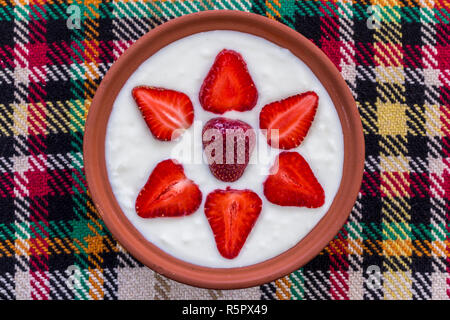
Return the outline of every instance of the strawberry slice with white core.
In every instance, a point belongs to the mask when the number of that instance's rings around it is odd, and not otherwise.
[[[315,208],[322,206],[325,200],[325,196],[324,191],[305,159],[298,152],[281,152],[270,171],[270,174],[264,183],[264,194],[269,201],[280,206],[293,206]]]
[[[299,146],[307,134],[314,119],[318,105],[318,95],[314,92],[311,91],[295,95],[285,99],[268,104],[264,106],[260,114],[260,128],[266,130],[267,143],[273,147],[284,149],[291,149]]]
[[[136,200],[135,207],[137,214],[143,218],[168,217],[176,217],[189,215],[195,212],[200,206],[202,199],[202,194],[197,185],[185,176],[183,166],[174,160],[168,159],[157,164],[145,185],[141,190]]]
[[[256,105],[258,97],[258,92],[247,68],[247,65],[240,53],[233,50],[223,49],[217,56],[214,63],[206,77],[201,87],[199,95],[199,99],[202,106],[205,110],[218,114],[222,114],[228,111],[245,111],[250,110]]]
[[[213,232],[218,250],[222,256],[228,259],[232,259],[238,256],[260,213],[262,208],[262,201],[256,193],[250,190],[237,190],[229,187],[225,190],[218,189],[208,194],[205,204],[205,214]]]
[[[145,86],[140,86],[133,89],[132,94],[143,117],[147,125],[155,138],[164,141],[169,141],[177,138],[187,129],[192,125],[194,117],[194,111],[192,103],[188,96],[184,93],[168,89]]]

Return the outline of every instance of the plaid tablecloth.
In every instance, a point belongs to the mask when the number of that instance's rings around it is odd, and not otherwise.
[[[450,170],[450,3],[446,0],[330,0],[266,0],[123,1],[99,0],[0,0],[0,299],[128,299],[133,298],[166,299],[188,298],[233,299],[450,299]],[[187,13],[213,9],[229,9],[251,11],[277,20],[299,31],[322,49],[338,67],[353,93],[360,111],[366,142],[366,166],[361,191],[347,224],[317,258],[303,268],[277,281],[245,290],[223,291],[197,289],[177,283],[155,273],[134,260],[113,238],[97,215],[87,190],[83,166],[82,142],[85,119],[95,90],[109,67],[132,43],[149,30],[170,19]],[[72,18],[69,29],[66,20],[80,9],[80,27]]]

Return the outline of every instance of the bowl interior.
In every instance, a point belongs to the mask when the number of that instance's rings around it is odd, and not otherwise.
[[[127,250],[143,263],[157,272],[175,280],[195,286],[220,289],[242,288],[261,284],[283,276],[297,269],[316,256],[336,234],[345,222],[355,201],[361,182],[364,163],[364,144],[361,121],[356,105],[349,89],[336,68],[323,52],[302,36],[290,28],[272,20],[253,14],[234,11],[210,11],[184,16],[170,21],[152,30],[131,46],[109,70],[99,87],[92,103],[86,123],[84,142],[84,156],[86,176],[91,195],[99,213],[112,233]],[[173,257],[146,240],[132,225],[122,211],[113,194],[108,177],[105,158],[105,139],[108,120],[116,97],[123,85],[140,64],[159,50],[172,42],[196,33],[210,30],[228,30],[244,32],[261,37],[289,50],[297,57],[305,62],[321,82],[331,98],[339,116],[344,136],[344,158],[343,175],[339,189],[329,210],[314,228],[298,244],[278,256],[257,264],[240,268],[211,268],[195,265]]]

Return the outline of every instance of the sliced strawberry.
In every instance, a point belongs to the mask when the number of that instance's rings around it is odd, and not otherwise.
[[[270,174],[264,183],[264,194],[269,201],[280,206],[293,206],[315,208],[322,206],[325,200],[324,190],[314,175],[310,167],[304,158],[298,152],[281,152],[271,170]]]
[[[235,258],[239,253],[255,223],[262,209],[262,202],[258,195],[250,190],[237,190],[227,187],[227,190],[216,190],[207,195],[205,206],[205,213],[215,237],[216,245],[221,255],[226,258],[231,259]]]
[[[200,89],[199,98],[201,104],[205,110],[215,113],[220,114],[233,110],[240,111],[244,111],[251,110],[256,104],[258,96],[257,90],[247,68],[246,62],[238,52],[232,50],[224,49],[217,56],[214,63],[206,77]]]
[[[179,137],[183,131],[191,126],[194,118],[194,109],[191,101],[186,94],[172,90],[160,88],[144,86],[140,86],[133,89],[132,94],[143,117],[152,133],[157,139],[165,141],[173,140]]]
[[[250,157],[255,145],[256,135],[252,127],[247,122],[220,117],[209,120],[205,125],[202,132],[203,148],[212,174],[218,179],[222,181],[229,182],[235,181],[242,176],[249,162]]]
[[[318,95],[314,92],[310,91],[304,93],[295,95],[280,101],[274,102],[264,106],[260,114],[260,129],[267,129],[267,141],[269,145],[283,149],[290,149],[299,146],[307,134],[312,122],[314,119],[318,105]],[[278,136],[273,130],[278,130]]]
[[[174,160],[168,159],[157,164],[145,185],[141,190],[136,200],[135,207],[137,214],[143,218],[168,217],[175,217],[189,215],[193,213],[199,208],[202,198],[201,192],[196,184],[185,176],[183,166]]]

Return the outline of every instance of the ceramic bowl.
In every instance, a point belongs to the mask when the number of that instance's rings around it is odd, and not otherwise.
[[[361,184],[364,164],[364,138],[359,114],[355,102],[347,85],[336,68],[323,52],[310,41],[289,27],[270,19],[254,14],[225,10],[196,13],[174,19],[150,31],[129,48],[113,65],[105,76],[96,93],[88,114],[84,139],[84,162],[88,185],[94,204],[109,230],[134,257],[153,270],[170,278],[194,286],[217,289],[241,288],[259,285],[287,275],[305,264],[317,255],[337,233],[345,222],[353,206]],[[243,32],[261,37],[289,50],[296,56],[308,65],[324,86],[332,100],[339,116],[344,136],[344,157],[343,174],[339,189],[327,213],[309,233],[296,245],[278,256],[254,265],[237,268],[213,268],[195,265],[176,258],[163,251],[145,239],[127,219],[114,196],[108,178],[105,156],[105,138],[108,120],[117,95],[128,78],[143,62],[165,46],[184,37],[197,33],[211,30],[231,30]]]

